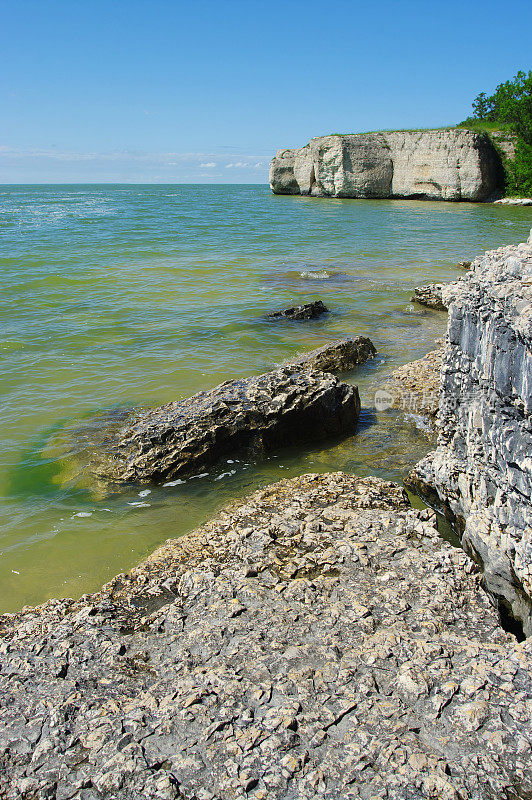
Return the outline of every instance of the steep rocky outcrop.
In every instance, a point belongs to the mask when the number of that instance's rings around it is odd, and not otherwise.
[[[286,363],[284,367],[297,367],[306,369],[319,370],[335,374],[348,371],[372,358],[378,353],[370,338],[359,336],[357,337],[334,341],[314,350],[304,354]]]
[[[208,391],[201,392],[190,398],[141,413],[134,421],[122,429],[106,449],[99,449],[93,460],[93,471],[101,478],[119,483],[132,482],[158,482],[191,474],[215,463],[223,457],[240,453],[257,454],[293,444],[320,440],[332,436],[347,435],[355,431],[360,411],[360,402],[357,389],[324,372],[291,368],[282,368],[260,376],[226,382]]]
[[[0,799],[5,800],[298,800],[387,798],[391,800],[524,800],[532,794],[531,757],[532,641],[519,644],[501,630],[467,556],[439,538],[433,513],[411,509],[401,488],[377,479],[333,474],[309,475],[275,484],[232,506],[195,533],[167,543],[129,575],[119,576],[98,593],[78,600],[55,601],[0,620]]]
[[[449,309],[448,336],[443,358],[439,421],[441,433],[437,450],[418,465],[408,480],[408,485],[444,509],[461,526],[463,545],[483,566],[485,585],[497,602],[502,615],[520,621],[527,636],[532,633],[532,242],[530,238],[528,243],[494,250],[475,260],[466,276],[443,289],[443,300]]]
[[[392,132],[326,136],[313,139],[304,148],[279,151],[272,161],[270,171],[270,185],[273,193],[352,198],[420,198],[438,200],[460,200],[479,201],[489,199],[503,187],[503,171],[500,157],[487,134],[460,129],[445,130]]]

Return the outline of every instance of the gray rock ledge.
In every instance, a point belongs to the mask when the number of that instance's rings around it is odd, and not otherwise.
[[[306,800],[314,799],[465,800],[526,799],[532,791],[531,770],[532,641],[519,644],[500,629],[468,557],[439,538],[432,513],[410,509],[403,490],[391,483],[338,474],[304,476],[275,484],[230,507],[194,534],[166,544],[129,575],[118,576],[100,592],[77,601],[59,600],[0,619],[0,797],[5,800]]]
[[[91,467],[98,478],[117,483],[136,482],[160,482],[197,472],[227,456],[239,454],[258,455],[276,448],[354,433],[360,412],[360,402],[357,388],[342,382],[329,373],[295,368],[279,369],[259,376],[230,381],[181,401],[172,403],[139,414],[137,419],[122,429],[110,445],[94,454]]]

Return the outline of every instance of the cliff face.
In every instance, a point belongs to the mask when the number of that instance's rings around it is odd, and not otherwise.
[[[443,300],[449,308],[448,336],[444,354],[439,415],[440,437],[437,450],[420,463],[409,478],[409,485],[442,505],[462,522],[464,547],[483,565],[485,586],[498,602],[500,612],[521,621],[526,636],[532,634],[532,240],[532,232],[528,243],[492,251],[475,261],[468,276],[443,289]]]
[[[498,192],[502,186],[502,168],[499,156],[487,135],[456,129],[443,131],[397,132],[326,136],[313,139],[303,148],[291,150],[280,150],[271,162],[270,185],[273,193],[352,198],[418,198],[438,200],[485,200]]]

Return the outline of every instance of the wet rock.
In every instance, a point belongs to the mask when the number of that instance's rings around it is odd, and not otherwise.
[[[414,288],[414,294],[411,298],[411,302],[415,302],[432,309],[445,311],[446,307],[443,302],[442,297],[443,284],[430,284]]]
[[[377,354],[377,350],[369,338],[360,336],[353,339],[350,338],[331,342],[315,350],[304,354],[289,362],[284,366],[320,370],[334,374],[348,371],[372,358]]]
[[[458,266],[459,266],[464,269],[470,269],[471,267],[472,262],[471,261],[463,260],[458,262]]]
[[[312,319],[316,319],[324,313],[328,313],[329,310],[320,299],[310,303],[292,307],[287,309],[274,312],[268,314],[268,318],[273,319],[285,319],[299,321]]]
[[[380,402],[380,410],[387,408],[395,408],[409,414],[418,415],[429,421],[434,425],[437,417],[440,397],[441,369],[443,353],[442,341],[438,340],[440,347],[428,353],[422,358],[404,365],[393,371],[391,380],[387,381],[377,393],[376,402]]]
[[[231,506],[193,534],[167,543],[129,575],[120,575],[98,593],[79,600],[51,601],[38,608],[0,618],[0,797],[4,800],[27,798],[70,798],[130,800],[134,798],[226,800],[237,798],[393,798],[397,800],[527,798],[532,790],[531,770],[532,641],[519,644],[501,630],[469,557],[439,538],[433,512],[412,510],[401,487],[375,479],[336,474],[303,476],[270,486]],[[56,675],[67,642],[69,670],[65,679]],[[160,593],[165,603],[149,613],[144,605]]]
[[[226,382],[208,391],[201,392],[190,398],[142,413],[135,421],[120,431],[114,443],[105,451],[99,451],[93,458],[93,471],[101,478],[118,482],[158,482],[191,474],[225,457],[241,453],[261,454],[279,447],[354,433],[361,409],[357,388],[341,382],[331,374],[309,370],[283,368],[260,376]]]
[[[469,274],[443,289],[443,300],[449,307],[448,335],[442,362],[442,386],[438,422],[441,432],[437,450],[420,463],[408,479],[410,485],[444,510],[450,518],[461,522],[463,544],[483,566],[485,582],[499,608],[502,619],[517,620],[526,635],[532,635],[532,466],[532,235],[528,243],[490,251],[473,262]]]

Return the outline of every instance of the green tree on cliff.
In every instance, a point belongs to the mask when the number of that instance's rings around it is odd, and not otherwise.
[[[504,126],[516,135],[516,150],[515,159],[506,163],[507,183],[507,191],[512,194],[532,194],[532,71],[519,71],[513,79],[498,85],[493,95],[488,97],[483,91],[473,101],[473,116],[461,124],[475,126],[482,123],[499,124]]]

